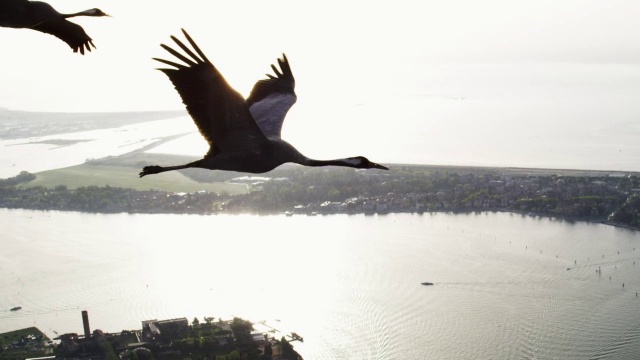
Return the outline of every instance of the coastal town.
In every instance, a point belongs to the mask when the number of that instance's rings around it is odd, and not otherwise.
[[[138,190],[123,187],[101,186],[68,187],[62,184],[49,187],[30,185],[39,175],[23,172],[14,177],[0,180],[0,207],[11,209],[26,209],[107,213],[244,214],[276,214],[284,216],[321,216],[335,214],[385,215],[390,213],[467,212],[510,212],[533,216],[553,217],[570,221],[587,221],[640,229],[640,173],[591,171],[421,166],[413,165],[396,165],[388,172],[330,168],[313,170],[289,165],[259,176],[246,174],[184,171],[185,176],[202,183],[221,182],[240,187],[245,191],[233,194],[209,191],[179,192],[156,189]],[[90,329],[87,314],[83,313],[83,333],[62,334],[51,340],[34,327],[0,334],[0,359],[197,359],[223,360],[240,359],[302,359],[291,346],[290,341],[302,341],[302,337],[294,333],[278,336],[268,331],[255,331],[252,323],[242,319],[223,320],[210,317],[190,321],[186,318],[142,321],[139,329],[110,333]],[[11,311],[22,311],[18,305]]]
[[[111,186],[94,186],[71,188],[61,184],[54,187],[28,186],[37,175],[24,172],[13,178],[0,181],[0,207],[45,210],[78,211],[102,213],[176,213],[199,214],[236,213],[303,215],[346,214],[382,214],[402,212],[422,213],[427,212],[463,212],[496,211],[606,223],[640,230],[640,176],[635,173],[592,171],[420,166],[414,165],[397,165],[388,172],[371,172],[348,169],[305,169],[294,166],[286,166],[260,176],[234,174],[223,180],[227,183],[241,185],[247,189],[244,193],[232,195],[224,192],[199,191],[195,192],[170,192],[152,189],[143,191]],[[193,172],[184,172],[188,176],[198,176]]]
[[[238,317],[227,321],[206,316],[201,322],[197,317],[190,322],[185,318],[159,320],[155,319],[142,321],[139,329],[108,333],[98,329],[92,331],[88,311],[81,311],[83,332],[62,334],[51,340],[38,329],[33,327],[0,334],[0,360],[29,359],[55,359],[59,360],[84,359],[104,359],[108,360],[125,359],[145,360],[156,359],[177,360],[182,359],[239,360],[301,360],[302,358],[293,348],[291,341],[304,341],[298,334],[293,333],[276,338],[275,334],[280,332],[262,322],[264,331],[254,330],[254,324]]]

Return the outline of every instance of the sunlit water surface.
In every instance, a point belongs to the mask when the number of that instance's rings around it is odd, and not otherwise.
[[[37,172],[78,165],[84,163],[88,160],[121,155],[134,151],[158,142],[160,138],[178,134],[193,132],[195,127],[190,119],[185,117],[153,121],[113,128],[26,138],[20,139],[0,140],[0,179],[14,176],[22,171]],[[59,145],[58,141],[66,141],[65,145]]]
[[[575,223],[509,214],[405,214],[378,216],[204,216],[117,214],[109,215],[0,209],[0,224],[3,234],[0,262],[0,332],[34,325],[53,337],[57,333],[82,332],[81,310],[89,310],[91,328],[110,332],[141,328],[141,320],[154,319],[239,316],[257,322],[263,320],[283,333],[295,331],[306,340],[294,346],[307,359],[358,359],[535,358],[540,359],[633,358],[640,354],[640,264],[640,234],[627,230],[597,224]],[[10,312],[12,306],[23,306],[21,311]],[[421,286],[423,281],[435,282],[435,286]]]

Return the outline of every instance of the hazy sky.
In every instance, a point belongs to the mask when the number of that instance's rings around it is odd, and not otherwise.
[[[0,71],[0,107],[18,110],[47,111],[111,111],[183,109],[178,95],[151,58],[169,56],[158,44],[171,42],[169,35],[180,35],[180,28],[185,27],[234,88],[246,95],[283,51],[288,55],[296,80],[298,98],[283,131],[312,149],[321,148],[329,135],[340,144],[351,138],[384,160],[415,162],[463,162],[453,152],[459,142],[477,142],[476,148],[487,152],[487,161],[471,160],[466,163],[491,165],[500,153],[511,151],[503,147],[491,150],[490,143],[512,144],[522,141],[517,135],[546,138],[548,134],[562,132],[565,140],[575,126],[585,126],[587,132],[579,136],[601,136],[602,128],[623,126],[622,133],[640,135],[640,129],[632,124],[640,113],[640,2],[616,0],[456,1],[325,1],[312,3],[293,1],[232,1],[186,0],[169,2],[144,0],[49,0],[61,12],[74,12],[98,6],[112,18],[77,18],[99,48],[84,57],[73,53],[62,41],[34,31],[0,28],[3,67]],[[423,154],[445,147],[450,158],[431,158]],[[553,142],[549,156],[564,152]],[[336,136],[335,129],[344,129],[349,133]],[[392,145],[399,155],[387,156]],[[433,143],[434,147],[421,147],[424,142]],[[619,140],[607,138],[613,145]],[[487,141],[476,140],[481,134]],[[571,167],[572,159],[563,160]]]
[[[157,65],[150,57],[166,55],[158,43],[169,42],[169,34],[178,35],[180,28],[185,27],[234,86],[244,93],[269,69],[268,65],[283,51],[289,55],[299,86],[312,93],[299,92],[301,98],[340,88],[349,94],[364,87],[383,94],[395,76],[411,77],[401,69],[421,64],[425,67],[450,63],[559,62],[640,62],[640,2],[608,0],[540,1],[410,1],[382,2],[360,1],[324,1],[315,3],[288,1],[237,1],[183,0],[179,2],[104,0],[49,0],[61,12],[73,12],[96,6],[111,14],[113,18],[77,18],[99,48],[87,56],[74,55],[65,44],[50,36],[31,31],[0,28],[0,37],[3,47],[0,95],[0,106],[13,109],[63,111],[103,111],[174,109],[182,107],[162,74],[153,70]]]

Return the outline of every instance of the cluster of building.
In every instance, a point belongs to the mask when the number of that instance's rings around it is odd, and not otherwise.
[[[568,176],[551,174],[540,175],[481,172],[465,173],[414,174],[369,176],[362,175],[346,183],[340,178],[320,181],[305,179],[254,177],[237,178],[232,181],[246,183],[251,189],[251,193],[240,196],[212,199],[210,194],[170,195],[171,204],[187,212],[205,207],[211,212],[246,212],[300,214],[310,215],[343,213],[348,214],[364,213],[431,212],[505,211],[566,218],[606,221],[629,202],[630,197],[640,196],[640,180],[639,176],[620,173],[597,173]],[[332,189],[341,192],[342,196],[332,196]],[[282,197],[287,192],[289,197]]]
[[[42,335],[30,334],[17,340],[13,341],[5,346],[3,350],[9,350],[7,351],[16,350],[24,350],[29,352],[44,353],[49,352],[53,345],[53,341]]]
[[[581,217],[605,219],[623,204],[631,196],[639,196],[640,188],[621,186],[621,176],[611,176],[603,178],[548,176],[524,176],[490,175],[478,176],[468,175],[451,177],[448,182],[433,185],[422,191],[392,191],[383,195],[351,197],[343,201],[319,201],[304,205],[298,204],[287,210],[287,214],[301,214],[368,213],[447,211],[457,212],[472,211],[510,211],[571,218]]]
[[[106,333],[98,329],[90,331],[88,311],[82,311],[83,334],[71,333],[64,334],[55,339],[57,343],[55,355],[34,358],[29,360],[42,360],[55,359],[59,360],[128,359],[135,353],[134,357],[140,360],[152,359],[173,358],[194,350],[193,344],[189,345],[184,340],[188,338],[192,329],[186,318],[180,318],[164,320],[155,319],[142,321],[142,329],[132,331],[124,330],[119,333]],[[210,349],[229,349],[233,350],[235,339],[230,322],[221,320],[215,323],[216,334],[206,339],[214,339],[214,343],[208,345]],[[271,347],[279,342],[275,339],[269,337],[267,333],[254,331],[249,334],[250,339],[262,353],[274,354],[273,359],[279,359],[277,346]],[[20,341],[29,342],[33,341],[33,346],[47,346],[53,353],[54,343],[50,341],[46,343],[34,336]],[[292,333],[292,340],[303,340],[297,334]],[[11,344],[17,347],[25,348],[26,344]]]

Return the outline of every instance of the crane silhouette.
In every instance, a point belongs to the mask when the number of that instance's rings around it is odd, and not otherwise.
[[[170,36],[187,55],[186,56],[164,44],[160,45],[185,64],[157,58],[153,59],[173,67],[158,69],[167,75],[180,95],[190,115],[210,147],[208,152],[202,159],[183,165],[163,167],[159,166],[147,166],[139,173],[140,177],[178,169],[197,168],[255,173],[263,173],[289,162],[313,167],[330,165],[357,168],[389,169],[385,166],[374,163],[361,156],[330,160],[317,160],[306,157],[287,142],[281,139],[281,129],[286,113],[296,101],[295,82],[289,63],[285,55],[278,60],[279,70],[275,65],[270,65],[276,76],[267,74],[268,78],[257,82],[246,100],[229,85],[217,69],[208,59],[184,29],[183,33],[197,55],[174,36]]]
[[[92,51],[91,47],[95,48],[91,38],[87,34],[82,27],[67,20],[69,18],[79,16],[91,16],[95,17],[106,16],[110,16],[99,9],[95,8],[71,14],[62,14],[55,10],[52,6],[47,3],[38,1],[18,0],[0,0],[0,26],[12,28],[27,28],[53,35],[65,42],[73,49],[74,53],[79,51],[84,56],[85,50]]]

